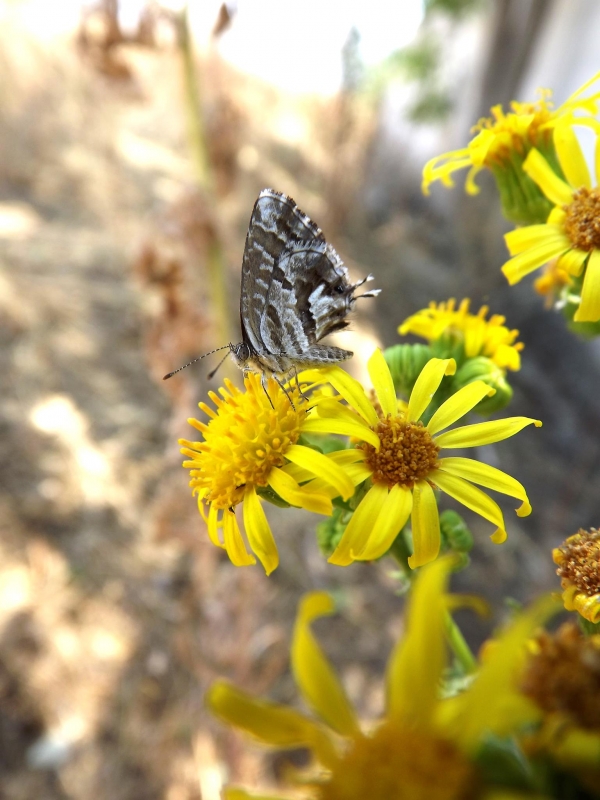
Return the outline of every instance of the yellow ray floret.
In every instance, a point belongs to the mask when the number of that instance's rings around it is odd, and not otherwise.
[[[421,310],[406,319],[398,329],[401,336],[411,333],[433,342],[444,336],[449,336],[463,343],[466,357],[471,358],[482,355],[490,359],[501,369],[520,370],[520,352],[524,347],[523,343],[516,341],[520,331],[508,329],[505,325],[505,316],[493,315],[487,320],[488,306],[482,306],[476,315],[469,312],[470,300],[464,299],[457,307],[454,298],[446,302],[430,303],[429,307]]]
[[[597,322],[600,318],[600,190],[598,183],[600,172],[600,147],[596,172],[596,187],[592,186],[579,144],[574,136],[564,136],[558,154],[561,167],[567,179],[559,178],[548,162],[538,150],[532,149],[522,167],[555,206],[545,224],[531,225],[516,229],[505,236],[506,243],[512,258],[503,265],[502,271],[512,286],[528,274],[551,262],[553,271],[562,276],[563,286],[568,286],[570,300],[579,302],[573,319],[577,322]],[[576,298],[572,280],[582,276],[580,296]]]
[[[520,725],[534,723],[541,712],[517,691],[516,685],[525,644],[534,629],[546,619],[553,607],[545,601],[519,616],[497,640],[474,683],[462,694],[449,700],[440,699],[439,686],[448,660],[445,639],[448,599],[446,590],[452,559],[444,558],[425,568],[417,577],[410,600],[404,638],[395,646],[387,666],[386,707],[384,717],[367,733],[362,731],[344,688],[311,630],[313,621],[334,611],[331,596],[321,592],[310,593],[302,600],[295,625],[291,653],[291,663],[298,688],[313,717],[291,708],[254,698],[224,681],[215,682],[206,696],[209,709],[227,724],[233,725],[267,745],[283,748],[307,747],[321,766],[317,781],[303,775],[298,785],[307,787],[305,796],[317,800],[389,800],[402,797],[435,800],[476,796],[486,800],[473,759],[486,735],[506,736],[517,732]],[[227,800],[267,798],[231,788],[224,790]]]
[[[426,426],[420,421],[445,375],[455,373],[454,359],[430,359],[419,376],[409,399],[406,411],[397,411],[391,395],[391,375],[382,354],[377,349],[369,361],[369,370],[377,400],[385,416],[377,416],[375,406],[358,383],[341,376],[343,370],[336,366],[308,376],[312,380],[326,380],[334,383],[352,410],[352,418],[347,420],[348,410],[342,406],[329,410],[329,418],[322,420],[322,431],[331,428],[360,440],[354,452],[363,466],[362,476],[369,476],[372,485],[354,512],[338,545],[329,560],[336,565],[345,566],[356,560],[373,560],[386,552],[410,517],[413,537],[413,556],[408,560],[411,567],[418,567],[436,558],[440,544],[439,518],[434,488],[441,490],[495,525],[492,541],[499,544],[506,539],[506,528],[500,507],[479,486],[517,498],[522,503],[516,513],[523,517],[532,510],[524,488],[516,479],[499,470],[473,459],[458,457],[440,458],[440,450],[473,447],[500,441],[514,435],[528,425],[541,426],[541,421],[523,417],[514,417],[445,430],[495,391],[482,381],[474,381],[451,395],[435,412]]]
[[[474,178],[484,168],[492,170],[508,162],[516,155],[518,159],[524,158],[532,147],[545,149],[552,141],[554,131],[558,129],[569,129],[574,125],[594,125],[600,98],[600,92],[596,91],[586,95],[587,90],[600,78],[599,72],[575,92],[559,108],[554,108],[549,90],[542,91],[540,99],[534,103],[511,102],[510,111],[505,112],[500,105],[491,108],[491,118],[482,119],[473,129],[475,136],[466,147],[445,153],[430,160],[425,166],[423,172],[423,192],[428,195],[431,183],[440,180],[447,188],[454,185],[452,177],[454,172],[469,167],[465,189],[470,194],[475,194],[479,191]],[[557,150],[561,145],[560,137],[554,137]]]
[[[228,379],[218,393],[209,393],[216,410],[204,403],[199,406],[209,417],[207,424],[191,418],[188,422],[202,434],[202,441],[179,440],[186,459],[183,466],[190,469],[190,485],[198,499],[199,510],[207,523],[209,536],[213,544],[224,548],[235,565],[240,566],[255,563],[254,552],[269,574],[278,565],[277,548],[258,493],[268,487],[289,504],[326,515],[332,514],[331,498],[339,495],[347,499],[353,494],[355,485],[351,470],[344,469],[335,459],[298,443],[301,433],[311,431],[311,421],[321,422],[327,419],[326,408],[317,419],[316,414],[321,399],[332,408],[337,404],[326,396],[311,399],[310,407],[296,386],[284,391],[274,379],[269,380],[265,392],[258,375],[250,374],[245,377],[245,391],[239,391]],[[243,504],[244,527],[251,552],[247,550],[235,513],[235,506]],[[321,490],[304,486],[294,477],[294,471],[303,473],[303,482],[311,479],[320,481]]]

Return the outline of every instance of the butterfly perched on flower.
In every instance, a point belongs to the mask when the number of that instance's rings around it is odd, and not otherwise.
[[[381,290],[372,290],[355,297],[355,290],[374,276],[369,276],[353,284],[349,280],[348,271],[334,248],[327,243],[320,228],[285,194],[266,188],[261,191],[254,205],[246,239],[242,265],[240,311],[242,342],[217,349],[229,349],[236,364],[243,370],[261,373],[264,386],[270,375],[280,382],[279,377],[297,374],[298,368],[321,366],[352,358],[353,352],[319,342],[326,336],[349,325],[347,317],[358,297],[375,297]],[[179,371],[166,374],[165,379]]]

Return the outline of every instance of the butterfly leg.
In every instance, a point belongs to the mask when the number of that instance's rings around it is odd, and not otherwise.
[[[288,399],[293,409],[296,410],[296,408],[293,402],[291,397],[282,381],[276,376],[278,375],[272,374],[274,379],[278,384]]]
[[[296,386],[301,397],[301,398],[307,402],[309,402],[309,398],[303,393],[299,382],[298,374],[298,370],[295,364],[293,367],[295,382],[296,382]]]
[[[267,387],[267,378],[264,372],[261,375],[261,385],[263,389],[263,390],[267,397],[272,408],[274,409],[274,406],[272,401],[269,395]]]

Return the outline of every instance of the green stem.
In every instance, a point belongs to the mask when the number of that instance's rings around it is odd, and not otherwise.
[[[477,662],[469,646],[464,638],[462,633],[449,612],[445,611],[445,618],[446,634],[451,648],[455,656],[462,668],[465,674],[471,674],[475,672],[477,668]]]
[[[203,116],[201,110],[201,91],[197,68],[194,58],[193,45],[188,18],[187,4],[180,13],[179,22],[179,42],[182,59],[186,117],[188,138],[192,158],[195,167],[198,183],[213,197],[213,185],[211,169]]]
[[[213,224],[209,225],[209,240],[206,261],[210,291],[210,305],[215,316],[216,340],[219,345],[224,345],[231,341],[231,328],[226,288],[226,264],[223,247],[216,225],[217,213],[217,205],[201,101],[201,88],[197,66],[194,57],[193,43],[188,20],[187,4],[179,15],[179,44],[182,58],[184,99],[187,124],[187,132],[190,154],[194,165],[197,181],[203,192]]]

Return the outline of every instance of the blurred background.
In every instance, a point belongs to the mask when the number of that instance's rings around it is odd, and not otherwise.
[[[524,482],[535,513],[519,520],[505,501],[510,540],[500,548],[489,543],[490,526],[465,512],[476,536],[473,565],[454,585],[497,602],[508,595],[522,601],[557,585],[550,549],[579,528],[598,524],[600,516],[600,353],[597,343],[577,340],[525,282],[509,290],[502,275],[504,225],[491,179],[482,173],[478,199],[436,185],[428,199],[420,191],[420,170],[429,157],[467,143],[470,127],[496,103],[536,99],[538,87],[552,87],[557,105],[599,69],[600,5],[592,0],[385,0],[293,3],[280,0],[190,1],[188,12],[177,2],[4,0],[0,10],[0,799],[216,800],[226,779],[269,787],[303,752],[266,756],[208,718],[201,699],[209,682],[219,675],[285,703],[298,703],[288,666],[290,630],[298,598],[312,587],[334,591],[342,614],[315,626],[364,717],[381,712],[383,666],[401,625],[393,562],[339,568],[327,565],[314,540],[315,515],[267,508],[281,554],[281,567],[267,580],[260,567],[237,569],[209,542],[182,470],[177,438],[190,435],[186,419],[228,368],[208,386],[209,359],[163,384],[162,375],[202,352],[239,339],[237,311],[242,250],[252,204],[265,185],[291,195],[320,226],[357,278],[373,271],[383,294],[364,305],[338,343],[357,352],[351,367],[360,378],[374,344],[396,344],[398,323],[433,300],[467,297],[505,315],[526,345],[510,412],[541,418],[545,426],[477,454]],[[475,645],[490,626],[461,616]]]

